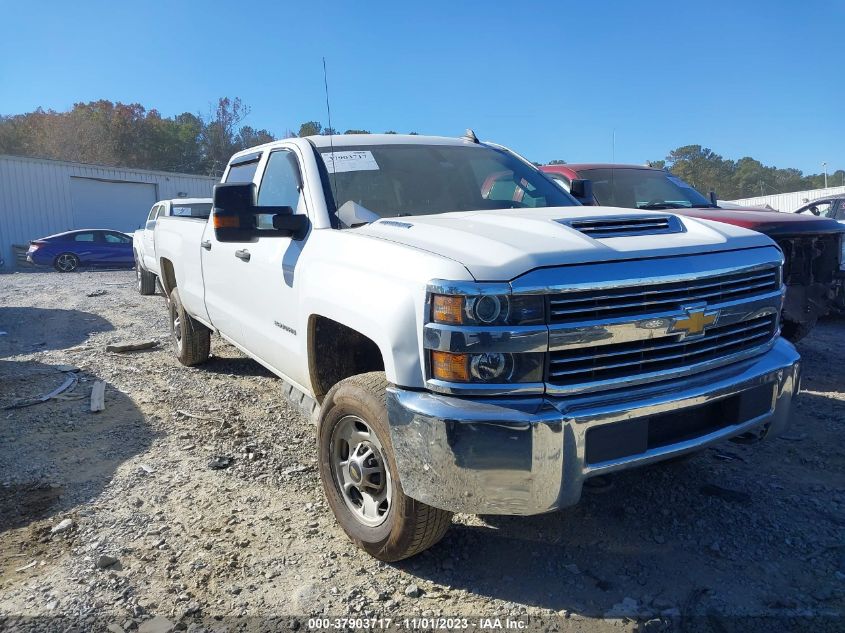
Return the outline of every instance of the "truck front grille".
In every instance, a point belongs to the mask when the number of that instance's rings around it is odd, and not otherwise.
[[[780,286],[779,272],[777,266],[750,272],[732,273],[677,282],[658,283],[624,287],[569,291],[549,296],[549,307],[550,323],[556,324],[642,316],[659,312],[667,312],[679,310],[692,303],[705,302],[710,305],[748,298],[779,290]]]
[[[679,336],[669,336],[660,338],[551,351],[548,374],[548,383],[558,386],[569,386],[623,378],[695,365],[711,360],[737,355],[764,345],[774,337],[777,331],[777,314],[769,314],[732,324],[711,326],[701,337],[678,340]]]
[[[776,241],[783,252],[785,261],[783,274],[785,285],[807,285],[815,283],[827,284],[832,282],[838,270],[840,250],[839,242],[840,234],[831,234],[818,236],[785,238]]]

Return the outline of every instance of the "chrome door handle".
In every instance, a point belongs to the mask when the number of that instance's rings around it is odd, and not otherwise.
[[[247,262],[249,261],[251,256],[249,251],[245,249],[243,249],[235,252],[235,256],[243,261]]]
[[[206,250],[211,250],[212,245],[210,240],[205,240],[201,242],[201,247]]]

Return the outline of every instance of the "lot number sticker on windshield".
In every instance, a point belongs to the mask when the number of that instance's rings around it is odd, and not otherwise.
[[[337,152],[321,153],[329,173],[337,173],[357,171],[379,170],[378,164],[370,151],[341,151]]]

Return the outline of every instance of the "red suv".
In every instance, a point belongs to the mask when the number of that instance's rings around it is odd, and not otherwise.
[[[787,288],[782,330],[785,337],[796,342],[808,334],[819,317],[829,312],[836,293],[837,282],[845,273],[843,257],[845,226],[831,219],[802,214],[782,213],[756,208],[722,208],[716,204],[715,195],[708,199],[684,181],[665,170],[635,165],[603,164],[565,164],[541,166],[542,170],[583,204],[609,206],[647,210],[668,210],[676,214],[742,226],[768,235],[780,246],[785,256],[784,278]]]

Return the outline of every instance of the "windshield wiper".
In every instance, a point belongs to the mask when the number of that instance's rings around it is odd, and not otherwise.
[[[640,205],[636,208],[641,209],[649,209],[653,210],[668,209],[677,209],[690,208],[685,205],[675,203],[667,202],[654,202],[646,204]]]

